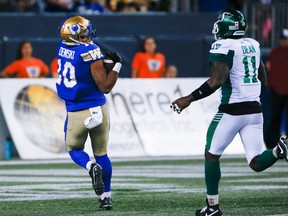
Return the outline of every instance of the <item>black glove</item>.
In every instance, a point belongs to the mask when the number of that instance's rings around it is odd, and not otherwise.
[[[122,63],[122,59],[120,55],[116,52],[113,52],[109,51],[105,53],[105,57],[103,58],[107,58],[106,57],[111,59],[114,63],[118,63],[116,62]]]

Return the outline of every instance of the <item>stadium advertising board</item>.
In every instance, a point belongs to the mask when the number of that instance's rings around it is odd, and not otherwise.
[[[177,98],[188,94],[204,82],[206,78],[178,78],[176,79],[119,79],[113,91],[107,95],[107,101],[110,112],[110,119],[111,125],[109,143],[109,156],[114,157],[163,156],[198,155],[203,155],[207,128],[216,111],[219,104],[219,91],[206,98],[194,103],[180,114],[174,113],[170,108],[170,103]],[[57,96],[54,79],[1,79],[0,84],[0,101],[5,120],[21,159],[37,159],[64,158],[69,157],[65,150],[63,126],[66,115],[64,104]],[[242,154],[243,150],[238,136],[224,153],[233,154]],[[89,138],[86,144],[86,150],[92,155],[89,143]]]

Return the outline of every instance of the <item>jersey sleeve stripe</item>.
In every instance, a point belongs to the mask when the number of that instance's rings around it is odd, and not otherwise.
[[[84,62],[91,61],[92,59],[91,55],[87,52],[88,53],[85,53],[81,54],[81,56]]]
[[[235,52],[231,50],[230,49],[227,55],[223,54],[215,53],[211,53],[210,51],[209,55],[209,59],[210,63],[212,61],[222,61],[226,62],[229,66],[229,69],[231,69],[233,65],[233,60],[234,54]]]

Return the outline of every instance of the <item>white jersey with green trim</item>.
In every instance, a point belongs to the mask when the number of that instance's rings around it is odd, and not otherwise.
[[[211,49],[209,53],[209,61],[224,61],[228,63],[230,71],[229,77],[221,88],[221,104],[225,104],[238,103],[252,101],[258,101],[260,104],[261,83],[258,77],[258,70],[260,63],[260,47],[259,43],[255,40],[251,38],[243,38],[239,39],[226,39],[218,40],[212,44]]]

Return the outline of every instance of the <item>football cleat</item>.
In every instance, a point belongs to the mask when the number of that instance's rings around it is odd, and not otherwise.
[[[96,194],[96,195],[100,195],[104,193],[104,184],[102,178],[102,167],[98,164],[93,163],[91,166],[89,173],[91,178],[92,178],[92,186]]]
[[[202,209],[200,209],[196,210],[195,215],[196,216],[223,216],[223,214],[220,209],[218,204],[214,206],[210,206],[208,203],[207,198],[206,200],[207,206]]]
[[[288,163],[288,137],[287,139],[286,135],[282,135],[279,140],[277,147],[277,154],[279,159],[285,159]]]
[[[103,199],[99,199],[100,205],[98,209],[99,210],[112,210],[113,208],[112,201],[111,197],[106,197]]]

